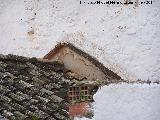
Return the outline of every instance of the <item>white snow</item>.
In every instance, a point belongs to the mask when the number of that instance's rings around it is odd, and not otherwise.
[[[111,85],[102,87],[94,96],[94,98],[95,102],[93,104],[94,116],[92,120],[123,120],[159,120],[160,118],[160,85],[154,84],[150,85],[146,84],[113,84]],[[77,118],[74,120],[88,120],[90,119],[84,118]]]

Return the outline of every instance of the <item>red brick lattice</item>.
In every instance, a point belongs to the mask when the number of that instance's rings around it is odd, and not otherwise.
[[[91,96],[89,92],[89,87],[87,86],[77,86],[75,87],[71,87],[69,90],[69,98],[70,102],[74,102],[72,101],[77,102],[79,101],[80,103],[80,101],[91,100]]]

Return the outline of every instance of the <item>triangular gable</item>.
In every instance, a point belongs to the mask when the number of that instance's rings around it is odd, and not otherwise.
[[[86,79],[88,74],[86,73],[92,70],[88,70],[92,67],[88,68],[86,68],[82,69],[81,68],[82,67],[87,63],[87,65],[95,66],[93,71],[94,73],[94,74],[90,76],[94,76],[96,73],[98,76],[98,72],[97,74],[98,71],[100,76],[98,77],[96,75],[95,77],[100,78],[104,78],[104,77],[100,77],[101,76],[105,75],[105,77],[105,79],[121,79],[121,77],[107,68],[95,58],[92,56],[91,56],[85,52],[74,46],[73,44],[69,43],[60,43],[56,45],[54,49],[50,51],[47,55],[44,56],[44,59],[47,59],[52,61],[57,60],[59,60],[64,63],[64,64],[66,68],[71,70],[71,72],[74,65],[76,67],[73,70],[74,73],[80,74],[80,72],[83,72],[82,75],[85,74],[86,74]],[[68,65],[68,63],[66,63],[67,59],[67,54],[68,56],[68,59],[74,64],[72,65]],[[74,62],[78,62],[78,56],[83,62],[84,60],[84,64],[77,63],[77,64]],[[71,56],[69,57],[69,54],[73,53],[73,59],[71,59]],[[82,70],[78,71],[77,69],[81,69]],[[83,70],[86,69],[86,72]],[[99,70],[100,71],[102,72],[100,74]],[[94,78],[94,77],[89,77],[90,78]],[[81,65],[76,65],[79,64]],[[66,53],[66,57],[65,55]]]

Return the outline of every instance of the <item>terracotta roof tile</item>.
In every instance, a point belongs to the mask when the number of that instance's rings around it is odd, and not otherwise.
[[[65,95],[63,99],[62,97],[64,96],[59,96],[56,91],[60,91],[60,89],[68,89],[70,81],[71,80],[66,77],[66,70],[63,65],[57,62],[52,63],[48,62],[40,61],[38,59],[34,58],[28,58],[20,56],[12,55],[0,55],[0,120],[30,120],[34,119],[59,120],[65,120],[69,119],[68,113],[64,111],[68,110],[67,105],[66,107],[67,99]],[[65,78],[66,80],[68,82],[65,82]]]

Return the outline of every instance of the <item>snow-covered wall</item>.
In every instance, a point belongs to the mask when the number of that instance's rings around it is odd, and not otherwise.
[[[109,6],[105,5],[96,5],[80,4],[80,0],[0,0],[0,53],[7,54],[15,54],[27,56],[43,57],[46,54],[56,45],[58,41],[69,41],[95,57],[106,66],[118,74],[125,79],[142,79],[146,80],[149,79],[153,81],[160,79],[160,19],[160,0],[153,0],[153,4],[149,5],[139,5],[137,8],[133,5],[122,5],[118,6],[114,5]],[[84,0],[88,2],[92,0]]]

